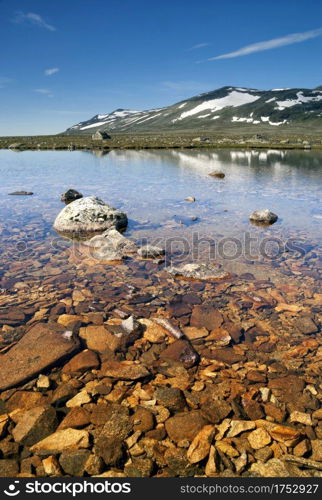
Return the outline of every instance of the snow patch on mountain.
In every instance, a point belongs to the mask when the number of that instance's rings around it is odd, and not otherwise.
[[[175,121],[182,120],[188,117],[210,109],[212,112],[218,111],[226,107],[235,107],[251,103],[255,101],[260,98],[260,96],[234,90],[226,96],[221,98],[208,100],[200,104],[188,111],[182,113]]]
[[[315,102],[321,100],[322,100],[322,95],[312,96],[313,97],[308,96],[304,96],[302,91],[301,91],[296,94],[297,95],[297,99],[288,99],[284,101],[276,101],[277,107],[274,109],[282,110],[299,104],[311,102]]]

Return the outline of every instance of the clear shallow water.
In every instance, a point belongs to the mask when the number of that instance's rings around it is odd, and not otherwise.
[[[238,255],[238,260],[249,260],[249,256],[244,254],[245,234],[256,238],[255,247],[265,238],[278,238],[284,246],[287,241],[300,238],[304,249],[320,249],[322,241],[322,184],[322,151],[247,151],[235,150],[197,151],[113,151],[103,156],[89,152],[16,152],[1,150],[0,155],[0,206],[2,233],[2,246],[6,246],[13,235],[16,244],[18,234],[27,245],[35,241],[46,241],[53,237],[52,224],[57,214],[63,207],[60,198],[61,193],[69,188],[74,188],[82,192],[84,196],[97,195],[110,204],[126,212],[130,220],[126,235],[138,240],[144,238],[153,243],[158,238],[163,245],[170,240],[171,250],[181,250],[190,251],[196,244],[196,238],[210,237],[217,242],[225,238],[235,238],[242,243],[243,253],[241,258],[235,241],[224,242],[226,250],[216,257],[229,261],[231,255]],[[268,228],[258,228],[251,225],[248,218],[252,210],[268,208],[279,215],[279,222]],[[22,189],[35,192],[33,196],[26,197],[8,196],[10,192]],[[212,178],[208,174],[214,170],[223,171],[226,175],[225,179]],[[188,196],[195,196],[196,202],[192,204],[183,200]],[[207,244],[198,244],[199,251],[206,251]],[[279,243],[268,243],[274,252]]]

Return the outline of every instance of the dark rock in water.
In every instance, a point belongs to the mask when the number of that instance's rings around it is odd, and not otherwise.
[[[67,203],[69,203],[78,199],[83,198],[83,195],[79,192],[76,190],[72,189],[68,189],[66,192],[61,195],[61,201]]]
[[[224,179],[225,175],[223,172],[218,171],[214,171],[210,173],[209,172],[209,176],[222,179],[223,177]]]
[[[23,191],[17,191],[9,193],[9,195],[22,196],[29,196],[35,194],[32,192],[25,191],[21,190]]]
[[[316,324],[313,317],[309,316],[303,316],[301,317],[300,317],[296,320],[295,325],[300,332],[306,335],[308,335],[316,333],[320,330],[319,329]]]
[[[4,390],[8,388],[13,387],[37,375],[77,350],[79,346],[79,342],[73,338],[71,332],[66,332],[66,328],[54,323],[45,324],[39,323],[30,329],[18,343],[2,356],[1,361],[0,384],[0,390]]]
[[[160,358],[162,359],[175,361],[183,364],[187,368],[191,367],[197,363],[199,359],[197,352],[196,352],[188,341],[181,339],[176,341],[171,344],[161,353]]]
[[[266,209],[255,211],[250,215],[249,219],[254,223],[259,223],[265,225],[270,225],[276,222],[278,218],[278,216],[274,213],[267,209]]]
[[[61,234],[68,236],[79,235],[89,233],[102,232],[108,229],[114,228],[118,230],[126,228],[128,221],[126,214],[117,210],[106,203],[98,197],[92,196],[79,199],[68,205],[59,213],[54,223],[54,229]]]

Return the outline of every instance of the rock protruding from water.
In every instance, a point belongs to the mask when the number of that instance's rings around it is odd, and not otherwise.
[[[218,265],[214,265],[209,263],[189,263],[180,266],[168,268],[168,272],[174,276],[188,278],[192,279],[211,280],[221,280],[229,278],[230,274],[227,272],[221,269]]]
[[[220,171],[214,171],[210,173],[209,172],[209,176],[222,179],[223,178],[225,178],[225,173],[224,173]]]
[[[9,193],[9,195],[22,196],[29,196],[33,195],[33,192],[32,192],[21,190],[22,191],[17,191]]]
[[[126,228],[128,221],[126,214],[110,206],[96,196],[92,196],[76,200],[65,207],[58,215],[54,223],[54,229],[58,232],[64,235],[69,236],[85,235],[89,233],[102,232],[108,229],[114,228],[118,230]]]
[[[61,201],[66,203],[70,203],[78,199],[83,198],[83,196],[81,193],[74,189],[68,189],[66,192],[61,195]]]
[[[249,218],[252,222],[256,223],[265,224],[269,225],[274,223],[277,221],[278,217],[275,213],[272,212],[268,209],[264,209],[256,211],[255,211],[251,214]]]

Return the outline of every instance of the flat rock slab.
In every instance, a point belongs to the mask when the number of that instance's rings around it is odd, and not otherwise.
[[[0,375],[0,390],[5,390],[11,387],[14,387],[35,376],[50,367],[54,365],[64,358],[77,350],[79,346],[79,342],[69,335],[65,335],[66,331],[65,327],[54,323],[50,324],[38,323],[27,332],[21,340],[5,354],[0,357],[1,368]]]

